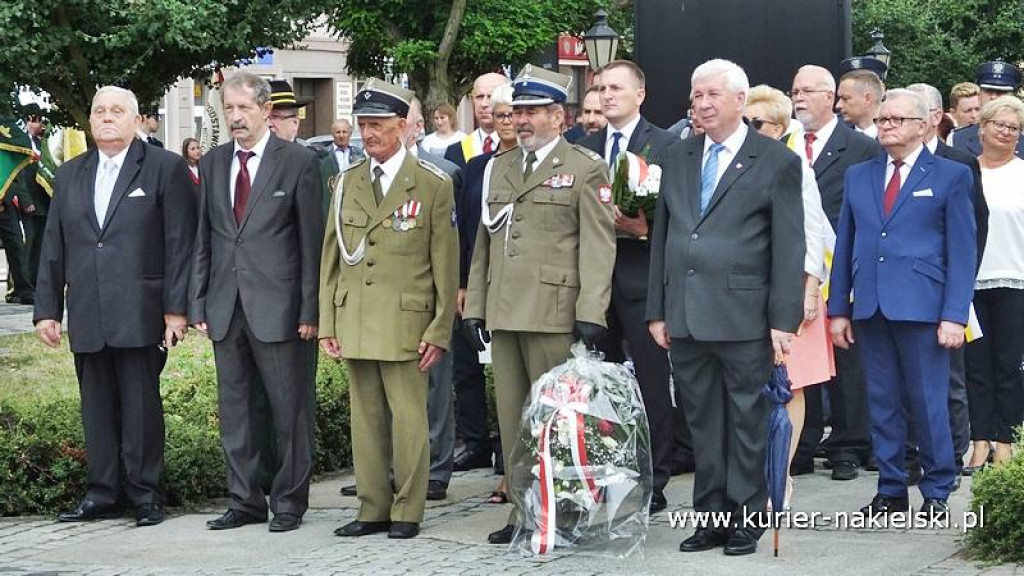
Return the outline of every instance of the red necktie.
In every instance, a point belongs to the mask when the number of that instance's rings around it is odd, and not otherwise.
[[[817,137],[815,133],[807,132],[804,133],[805,145],[805,154],[809,164],[813,164],[813,143],[816,141]]]
[[[251,182],[249,172],[247,166],[247,161],[256,154],[250,151],[240,150],[236,152],[239,163],[239,171],[236,177],[233,210],[236,224],[240,225],[243,219],[245,213],[245,209],[251,192]]]
[[[901,181],[900,168],[904,163],[899,160],[893,160],[894,171],[885,189],[884,204],[885,215],[889,217],[901,187]]]
[[[493,143],[490,135],[485,135],[483,143],[483,154],[491,153],[493,150]]]

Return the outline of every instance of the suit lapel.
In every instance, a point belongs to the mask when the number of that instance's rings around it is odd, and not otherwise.
[[[832,164],[839,160],[840,152],[846,148],[847,138],[841,121],[836,127],[813,166],[813,168],[816,178],[820,178],[821,174],[825,172]]]
[[[88,160],[83,163],[77,185],[81,188],[82,205],[87,214],[87,219],[98,236],[100,232],[100,226],[95,211],[94,204],[96,172],[99,162],[99,151],[92,151]]]
[[[627,151],[643,156],[644,147],[647,145],[650,135],[650,124],[640,115],[638,123],[627,145]],[[650,162],[652,160],[648,158],[644,159]]]
[[[528,179],[523,182],[523,186],[519,190],[517,197],[520,197],[539,186],[546,180],[551,177],[556,169],[560,167],[565,156],[565,148],[569,144],[559,136],[559,142],[555,145],[544,159],[534,170]]]
[[[139,139],[133,139],[117,178],[106,213],[101,233],[109,227],[112,218],[139,170],[144,158],[145,146]]]
[[[515,161],[510,163],[504,174],[506,180],[511,185],[513,190],[523,190],[523,173],[522,169],[524,160],[525,149],[517,148],[509,154],[514,154]]]
[[[359,205],[367,214],[374,215],[377,209],[376,201],[373,196],[372,185],[369,175],[370,173],[369,168],[370,162],[366,161],[362,165],[350,170],[345,173],[346,182],[345,187],[355,203]]]
[[[700,177],[702,166],[704,143],[706,136],[701,136],[684,141],[688,149],[687,164],[683,167],[684,175],[689,174],[692,184],[683,186],[683,190],[692,189],[696,191],[695,198],[683,197],[690,215],[690,221],[694,229],[701,219],[699,209],[701,186]]]
[[[721,177],[709,203],[708,208],[701,220],[702,221],[710,214],[736,181],[740,177],[751,169],[757,156],[754,132],[751,128],[748,132],[744,142]],[[698,182],[698,192],[700,187]]]
[[[887,218],[884,211],[884,201],[885,189],[887,185],[886,175],[887,161],[887,155],[883,153],[873,161],[871,173],[871,181],[873,185],[878,187],[873,195],[876,208],[880,221],[885,222]]]
[[[895,203],[888,219],[893,218],[907,199],[919,186],[922,181],[932,169],[934,157],[926,148],[922,148],[917,160],[910,170],[906,180],[901,187]]]
[[[261,199],[266,192],[269,183],[273,178],[279,165],[279,148],[284,144],[272,133],[264,150],[264,154],[260,161],[256,175],[252,182],[252,186],[250,196],[246,204],[244,215],[239,230],[243,229],[250,217],[255,206]]]
[[[417,160],[408,150],[399,170],[396,174],[381,204],[377,207],[369,227],[371,228],[384,220],[411,198],[409,191],[415,186],[415,172]]]

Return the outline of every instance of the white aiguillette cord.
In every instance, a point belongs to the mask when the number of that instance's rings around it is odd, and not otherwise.
[[[338,245],[340,249],[342,257],[345,263],[351,266],[359,264],[363,259],[365,251],[366,235],[362,238],[354,253],[350,254],[345,245],[340,215],[343,201],[345,174],[344,171],[340,176],[335,192],[335,206],[334,213]]]
[[[514,204],[510,203],[501,208],[492,219],[488,205],[488,199],[489,195],[491,174],[494,163],[494,158],[491,158],[486,165],[483,179],[481,199],[481,221],[490,234],[495,234],[503,227],[505,227],[504,250],[507,254],[507,246],[512,214],[514,210]]]

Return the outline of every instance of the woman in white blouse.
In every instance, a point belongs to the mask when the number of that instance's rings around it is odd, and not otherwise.
[[[436,130],[424,138],[421,145],[429,152],[444,158],[446,149],[466,136],[464,132],[459,131],[455,108],[451,104],[443,103],[435,108],[432,116],[432,120]]]
[[[969,412],[973,445],[972,457],[965,469],[969,474],[991,459],[1000,464],[1010,458],[1015,429],[1024,419],[1024,272],[1024,161],[1013,154],[1024,123],[1024,104],[1013,96],[1004,96],[986,103],[981,110],[979,136],[982,147],[980,162],[984,194],[990,210],[987,245],[976,280],[974,302],[983,337],[968,344],[965,353]]]
[[[822,208],[820,195],[814,173],[807,162],[803,161],[802,190],[806,249],[805,254],[804,297],[804,322],[793,342],[791,354],[785,358],[794,398],[787,404],[787,412],[793,427],[789,457],[791,465],[803,427],[805,414],[804,388],[830,380],[835,374],[834,356],[826,322],[821,286],[829,276],[824,256],[834,248],[835,236]],[[752,128],[765,135],[777,140],[786,134],[792,115],[792,102],[783,92],[765,85],[752,88],[746,103],[745,115]],[[788,480],[785,505],[788,509],[792,485],[791,476]]]

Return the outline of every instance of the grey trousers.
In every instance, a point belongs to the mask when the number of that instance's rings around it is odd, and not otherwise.
[[[452,369],[452,356],[450,352],[445,352],[440,361],[431,368],[429,375],[429,382],[427,394],[427,410],[429,430],[430,456],[430,467],[429,480],[442,482],[447,488],[453,471],[455,434]]]

